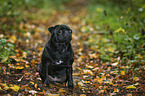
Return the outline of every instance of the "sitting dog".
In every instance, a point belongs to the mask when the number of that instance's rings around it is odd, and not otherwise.
[[[39,73],[43,83],[49,86],[50,83],[53,82],[64,83],[68,82],[68,86],[69,88],[73,88],[73,82],[72,73],[73,71],[72,66],[74,59],[74,54],[71,45],[70,41],[72,40],[72,31],[68,26],[64,25],[56,25],[56,26],[48,28],[48,29],[51,34],[51,36],[49,40],[46,44],[43,51],[41,61],[42,59],[42,63],[39,66]]]

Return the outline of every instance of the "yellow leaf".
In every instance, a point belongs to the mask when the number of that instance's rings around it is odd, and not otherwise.
[[[61,88],[60,87],[59,92],[65,92],[67,91],[63,89],[65,88]]]
[[[111,46],[107,46],[109,47],[108,50],[108,51],[113,52],[114,52],[114,50]]]
[[[34,86],[37,90],[37,84],[34,84]]]
[[[106,80],[106,76],[102,75],[104,76],[101,76],[102,81],[103,80]]]
[[[30,81],[31,84],[34,84],[34,82]]]
[[[25,66],[26,68],[31,67],[27,64],[25,64]]]
[[[92,38],[90,39],[89,40],[90,43],[94,42],[94,39]]]
[[[114,84],[110,82],[109,85],[113,85]]]
[[[0,61],[4,63],[5,62],[8,60],[8,56],[4,56],[6,57],[2,57],[4,58]]]
[[[86,81],[83,83],[92,83],[90,81]]]
[[[86,65],[87,68],[93,69],[94,67],[90,65]]]
[[[9,40],[11,43],[15,43],[15,42],[17,39],[17,37],[13,35],[14,36],[11,36]]]
[[[91,70],[93,71],[97,71],[101,68],[97,67],[93,69]]]
[[[130,93],[125,96],[134,96]]]
[[[125,75],[125,71],[121,71],[120,75]]]
[[[115,33],[122,33],[126,34],[125,30],[121,27],[114,32]]]
[[[144,59],[142,58],[144,57],[139,54],[137,54],[139,58]]]
[[[0,85],[1,85],[5,88],[2,89],[6,90],[9,89],[8,84],[7,86],[4,82],[3,85],[1,82]]]
[[[99,93],[104,93],[104,90],[99,90]]]
[[[76,67],[78,70],[82,70],[80,67]]]
[[[24,52],[23,50],[22,56],[26,58],[27,56],[27,52]]]
[[[71,74],[74,76],[79,76],[81,74],[75,73]]]
[[[80,96],[87,96],[85,94],[81,94]]]
[[[129,86],[125,88],[127,89],[135,89],[137,88],[133,85],[129,85]]]
[[[72,20],[74,22],[78,22],[79,21],[79,17],[77,16],[75,17],[73,17]]]
[[[91,59],[96,58],[99,56],[95,53],[91,54],[89,54],[89,55]]]
[[[103,80],[102,79],[98,79],[98,82],[101,83],[102,83]]]
[[[87,32],[87,30],[88,30],[86,26],[82,26],[81,29],[82,32]]]
[[[84,74],[88,74],[93,75],[93,72],[91,70],[85,69],[83,71]]]
[[[99,12],[103,12],[103,9],[101,8],[96,8],[96,11]]]
[[[114,88],[114,92],[113,90],[114,94],[116,91],[118,94],[119,90],[120,89]]]
[[[81,63],[82,62],[82,58],[78,58],[77,61],[77,62]]]
[[[102,83],[103,80],[99,77],[97,76],[98,77],[94,78],[94,81],[97,82]]]
[[[139,78],[138,77],[134,77],[133,80],[134,81],[139,81]]]
[[[17,92],[19,91],[20,87],[16,85],[11,85],[13,84],[9,85],[12,87],[9,88]]]
[[[46,94],[49,96],[60,96],[60,94]]]
[[[22,66],[17,66],[16,69],[24,69],[24,67]]]
[[[1,87],[0,85],[0,90],[3,90]]]

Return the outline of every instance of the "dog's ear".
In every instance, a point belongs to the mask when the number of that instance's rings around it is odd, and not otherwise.
[[[49,27],[48,30],[51,34],[53,33],[54,29],[54,27]]]

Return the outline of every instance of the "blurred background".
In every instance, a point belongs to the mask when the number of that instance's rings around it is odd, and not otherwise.
[[[142,83],[144,79],[144,74],[143,76],[145,65],[145,13],[145,0],[0,0],[0,65],[1,63],[0,70],[1,72],[5,72],[5,64],[14,64],[12,65],[7,65],[6,69],[11,67],[15,70],[21,69],[29,68],[30,66],[35,68],[37,64],[41,63],[41,52],[45,44],[49,38],[50,34],[47,29],[48,27],[53,26],[59,24],[65,24],[69,26],[73,29],[73,36],[72,45],[75,53],[74,72],[76,72],[75,77],[76,86],[80,86],[81,90],[87,90],[86,93],[90,90],[92,95],[97,95],[102,93],[106,94],[107,92],[114,93],[112,94],[127,92],[124,86],[129,86],[129,84],[133,84],[138,83],[137,85],[132,85],[128,89],[132,88],[139,92],[144,91]],[[115,80],[130,80],[128,81],[124,81],[126,85],[118,85],[117,89],[110,89],[115,87],[115,85],[111,87],[105,87],[105,85],[100,85],[104,83],[108,75],[112,80],[112,81],[107,81],[112,83],[114,79]],[[88,84],[91,84],[92,89],[84,89],[84,82],[80,81],[80,78],[85,78],[84,80],[89,77],[83,77],[84,74],[89,74],[92,81],[88,82],[86,87],[91,86]],[[27,67],[26,66],[26,62],[18,60],[21,58],[29,62]],[[1,84],[5,78],[1,76]],[[80,71],[87,69],[88,67],[88,71]],[[119,77],[116,76],[121,76],[121,79],[118,79]],[[94,77],[94,73],[95,75],[100,77]],[[80,94],[81,94],[85,91],[81,91]],[[29,71],[33,69],[32,68],[29,69]],[[76,74],[80,72],[80,75]],[[93,69],[98,70],[94,71]]]
[[[12,38],[18,37],[18,39],[21,35],[28,35],[35,34],[35,37],[39,37],[37,33],[36,26],[40,25],[39,26],[38,30],[49,34],[46,27],[51,26],[58,24],[66,24],[70,25],[76,34],[82,35],[82,37],[78,37],[84,39],[86,46],[90,46],[96,50],[97,48],[101,52],[109,51],[109,53],[115,52],[116,54],[120,54],[121,58],[126,57],[126,56],[131,59],[135,59],[135,58],[139,59],[141,54],[143,54],[145,45],[144,41],[145,39],[145,1],[143,0],[88,0],[51,0],[0,0],[0,28],[1,37],[5,36],[9,38],[13,35],[16,35]],[[106,56],[106,55],[102,57],[109,59],[110,56]],[[27,36],[27,43],[31,37]],[[49,40],[45,37],[45,41]],[[75,35],[74,36],[75,38],[79,38]],[[40,35],[44,35],[43,33]]]

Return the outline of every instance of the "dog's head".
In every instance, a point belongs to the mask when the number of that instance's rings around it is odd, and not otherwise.
[[[53,44],[58,51],[64,51],[68,46],[72,38],[72,31],[68,26],[64,25],[57,25],[53,27],[49,27],[48,29],[51,34],[51,39]]]

